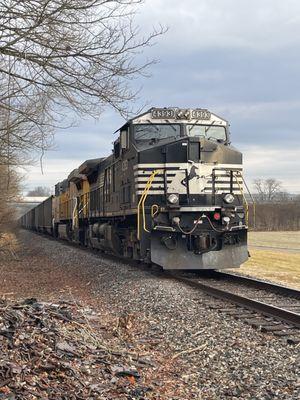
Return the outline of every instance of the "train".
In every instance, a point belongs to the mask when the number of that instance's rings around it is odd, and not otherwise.
[[[247,207],[245,203],[242,153],[231,145],[229,122],[206,109],[169,107],[163,108],[153,108],[129,120],[118,130],[111,154],[107,157],[86,160],[69,174],[67,178],[56,184],[54,194],[21,217],[20,222],[22,227],[51,235],[55,237],[113,254],[123,258],[136,260],[149,264],[155,264],[167,270],[200,270],[232,268],[238,267],[248,260],[247,237]]]

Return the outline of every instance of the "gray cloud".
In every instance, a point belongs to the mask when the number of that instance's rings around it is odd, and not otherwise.
[[[197,51],[201,49],[224,48],[252,49],[258,52],[272,51],[291,46],[298,46],[300,35],[299,15],[300,5],[297,0],[287,0],[283,2],[279,0],[252,0],[251,2],[244,0],[189,0],[185,1],[177,0],[147,0],[139,20],[149,29],[152,24],[157,21],[169,27],[169,33],[161,46],[165,51],[169,49],[172,53],[176,49],[185,53]]]
[[[151,31],[151,26],[160,23],[171,28],[160,40],[141,57],[157,58],[161,62],[151,67],[151,79],[140,78],[133,84],[142,88],[137,106],[148,100],[149,105],[193,107],[197,106],[209,108],[230,121],[233,143],[244,151],[248,179],[273,176],[284,181],[287,189],[295,192],[300,191],[298,172],[300,167],[299,130],[298,114],[300,109],[300,2],[293,0],[254,0],[250,2],[243,0],[161,0],[148,0],[140,10],[139,19],[143,31]],[[46,174],[42,177],[35,166],[32,170],[33,175],[28,180],[30,188],[37,182],[53,183],[54,179],[61,179],[74,167],[85,159],[109,154],[114,137],[113,133],[122,123],[122,118],[108,110],[100,121],[83,120],[77,127],[56,135],[57,150],[47,154],[45,161]]]

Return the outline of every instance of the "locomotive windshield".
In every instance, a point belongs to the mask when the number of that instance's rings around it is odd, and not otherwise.
[[[214,140],[222,142],[226,142],[226,134],[225,127],[221,126],[214,126],[213,124],[209,125],[200,125],[195,124],[191,125],[187,125],[187,135],[190,136],[202,137],[207,139]]]
[[[150,141],[155,142],[165,139],[172,138],[176,138],[180,137],[180,124],[143,124],[141,125],[136,125],[134,128],[134,133],[135,139],[137,143],[150,142]]]
[[[181,124],[174,124],[170,123],[166,124],[160,124],[150,123],[148,124],[140,124],[134,126],[134,136],[135,140],[138,145],[143,147],[150,144],[154,144],[162,140],[171,139],[178,139],[181,135]],[[224,126],[220,126],[212,124],[208,125],[190,124],[185,125],[185,131],[187,136],[200,137],[220,142],[226,142],[226,130]]]

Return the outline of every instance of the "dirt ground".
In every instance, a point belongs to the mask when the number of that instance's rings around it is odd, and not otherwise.
[[[249,232],[249,248],[251,257],[248,262],[243,265],[238,271],[245,274],[273,281],[285,285],[300,289],[300,232]]]

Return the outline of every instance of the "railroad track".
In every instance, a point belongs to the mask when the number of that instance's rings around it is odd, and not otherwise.
[[[192,273],[170,273],[171,276],[189,285],[202,291],[218,300],[216,303],[208,303],[208,307],[235,318],[244,320],[248,324],[262,331],[286,338],[287,342],[293,344],[300,344],[300,291],[284,286],[242,276],[214,271],[205,277],[198,274]]]
[[[216,310],[227,315],[244,321],[248,324],[264,332],[271,333],[280,337],[285,337],[288,343],[293,344],[300,344],[300,291],[292,288],[248,277],[218,271],[182,272],[177,272],[161,271],[161,267],[159,267],[159,274],[163,276],[174,278],[204,292],[220,301],[207,303],[208,307]],[[59,240],[62,244],[78,247],[84,251],[92,251],[98,254],[98,252],[64,240]],[[121,259],[115,256],[101,252],[102,256],[132,263],[136,267],[142,267],[132,261]],[[49,239],[57,240],[48,235],[37,233],[40,235]],[[157,273],[157,269],[151,272]]]

